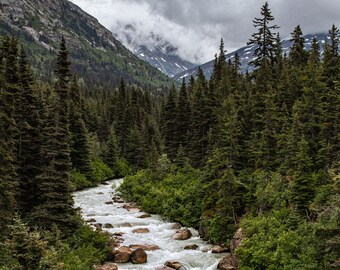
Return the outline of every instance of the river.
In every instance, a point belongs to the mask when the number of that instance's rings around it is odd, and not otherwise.
[[[74,193],[75,207],[80,207],[82,215],[85,220],[94,218],[98,223],[107,224],[112,224],[114,228],[104,229],[112,233],[123,232],[124,246],[128,246],[132,244],[140,244],[157,245],[161,249],[153,251],[147,251],[148,259],[146,264],[137,265],[130,263],[118,264],[119,270],[130,270],[134,269],[143,270],[153,270],[158,267],[163,266],[165,262],[170,260],[179,262],[189,270],[215,270],[219,261],[225,254],[216,254],[209,252],[203,252],[212,247],[198,237],[198,232],[192,228],[189,228],[194,236],[187,240],[173,240],[172,237],[177,230],[170,228],[175,224],[164,220],[158,215],[153,215],[147,218],[137,218],[145,212],[130,212],[121,206],[125,205],[121,203],[106,204],[111,201],[116,192],[116,188],[122,183],[122,179],[107,182],[96,187]],[[138,228],[147,228],[151,232],[140,234],[131,231]],[[192,244],[198,245],[198,250],[184,250],[183,247]],[[133,227],[125,227],[128,222]]]

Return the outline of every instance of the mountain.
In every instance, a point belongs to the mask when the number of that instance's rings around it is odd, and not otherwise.
[[[197,66],[197,65],[185,60],[181,59],[176,53],[177,49],[168,43],[163,44],[165,45],[159,45],[152,49],[147,48],[145,45],[141,45],[135,50],[132,52],[140,58],[151,64],[170,77],[172,77],[181,72],[186,71],[193,68]]]
[[[73,65],[72,68],[87,84],[116,85],[122,77],[128,82],[151,87],[158,87],[169,84],[171,80],[157,69],[134,55],[115,38],[110,31],[100,24],[97,19],[88,14],[74,4],[66,0],[0,0],[0,36],[11,35],[17,38],[26,50],[35,68],[37,76],[47,79],[53,78],[53,69],[55,62],[56,54],[61,36],[65,37],[70,54],[70,58]]]
[[[178,49],[176,48],[168,41],[163,40],[160,36],[153,33],[152,32],[143,36],[134,26],[128,24],[124,26],[120,25],[115,29],[111,29],[117,39],[121,40],[125,46],[129,48],[132,52],[140,58],[149,63],[170,77],[172,77],[177,74],[186,70],[191,69],[198,65],[182,59],[178,54]]]
[[[226,59],[228,62],[230,58],[232,62],[236,52],[240,58],[241,68],[241,72],[252,71],[254,67],[248,64],[254,59],[254,52],[257,47],[253,45],[249,45],[241,48],[233,52],[226,54]],[[304,35],[305,41],[305,48],[307,51],[311,49],[312,41],[315,36],[319,43],[321,54],[323,51],[323,45],[329,38],[327,33],[317,33],[315,34],[310,34]],[[184,78],[190,78],[192,75],[195,76],[197,72],[198,66],[193,68],[186,71],[181,72],[177,74],[173,77],[175,80],[180,81]],[[207,78],[211,78],[210,77],[212,73],[214,60],[205,63],[200,66],[204,73]],[[290,37],[282,40],[282,47],[283,53],[288,55],[292,45],[292,41],[290,41]]]

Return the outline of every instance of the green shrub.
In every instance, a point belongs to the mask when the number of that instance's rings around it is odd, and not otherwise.
[[[93,176],[93,184],[96,184],[101,182],[106,179],[113,177],[114,175],[113,171],[101,160],[99,159],[97,159],[92,162]]]
[[[286,270],[297,269],[322,269],[316,260],[318,256],[314,237],[311,226],[306,222],[301,222],[296,228],[295,221],[295,217],[294,213],[290,213],[288,209],[284,208],[280,210],[275,210],[269,213],[255,217],[245,217],[242,222],[241,225],[245,232],[246,238],[242,241],[242,245],[238,248],[237,253],[241,263],[240,270],[261,269],[282,269]]]
[[[160,171],[157,173],[146,170],[139,171],[135,175],[126,177],[119,189],[121,194],[125,199],[134,201],[140,204],[140,206],[147,212],[160,214],[164,217],[174,221],[178,221],[184,225],[198,227],[198,224],[201,213],[201,205],[202,197],[200,193],[201,191],[201,180],[202,176],[201,171],[189,168],[184,172],[175,167],[167,167],[167,173]]]
[[[72,185],[72,189],[75,190],[83,189],[89,187],[93,185],[92,182],[87,179],[85,175],[81,173],[74,169],[73,169],[70,174],[71,183]]]
[[[115,164],[113,169],[115,177],[123,177],[128,175],[132,173],[132,170],[128,163],[125,159],[118,159],[115,163]]]
[[[68,270],[77,270],[92,269],[93,265],[100,263],[108,259],[111,249],[109,244],[111,240],[108,234],[101,231],[96,231],[92,230],[89,226],[82,226],[71,236],[67,239],[67,243],[69,248],[65,251],[63,256],[64,268]]]

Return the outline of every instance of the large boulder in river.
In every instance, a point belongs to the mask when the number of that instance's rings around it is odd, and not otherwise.
[[[118,196],[115,196],[111,199],[116,203],[124,203],[124,200],[122,199]]]
[[[167,267],[172,268],[170,269],[181,270],[186,270],[186,269],[180,262],[174,261],[167,261],[164,265]]]
[[[114,226],[113,225],[109,223],[105,223],[102,227],[102,228],[111,229],[109,228],[114,228]]]
[[[139,248],[135,250],[134,250],[131,255],[131,262],[135,264],[142,264],[147,262],[147,255],[145,251],[143,249]]]
[[[192,245],[188,245],[183,248],[185,250],[197,250],[198,246],[199,245],[194,244],[190,244]]]
[[[109,262],[107,263],[106,263],[102,265],[95,266],[95,270],[118,270],[118,268],[116,264],[114,263]]]
[[[217,246],[214,246],[211,248],[211,252],[214,253],[224,253],[229,251],[229,248],[227,248],[216,245]]]
[[[146,251],[152,251],[161,249],[158,247],[160,246],[155,245],[139,244],[133,244],[129,246],[132,249],[136,249],[140,248]]]
[[[149,233],[150,232],[148,228],[140,228],[132,230],[132,233]]]
[[[181,224],[177,223],[174,223],[171,227],[171,229],[177,230],[181,229],[182,225],[181,227]]]
[[[129,247],[125,246],[122,246],[115,250],[114,257],[114,262],[119,263],[125,263],[129,261],[131,257],[132,251]]]
[[[220,270],[235,270],[237,269],[234,265],[232,256],[230,255],[229,255],[225,257],[218,263],[217,269]]]
[[[85,221],[89,223],[93,223],[98,222],[93,218],[89,219]]]
[[[144,218],[148,218],[152,216],[151,215],[147,213],[145,213],[137,217],[142,219]]]
[[[175,235],[174,235],[171,237],[175,240],[186,240],[192,237],[192,234],[190,230],[188,229],[180,229],[182,230],[178,230]]]

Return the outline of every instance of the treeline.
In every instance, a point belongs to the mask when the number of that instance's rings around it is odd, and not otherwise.
[[[238,251],[241,269],[331,269],[339,267],[340,244],[339,239],[340,218],[339,181],[340,85],[339,29],[333,25],[329,32],[329,38],[324,44],[321,56],[319,42],[314,38],[310,52],[305,50],[302,30],[298,25],[292,33],[293,45],[288,55],[283,55],[279,34],[275,32],[278,27],[274,22],[267,2],[262,8],[260,17],[254,19],[255,32],[248,43],[257,46],[252,64],[255,68],[254,73],[241,74],[238,54],[231,60],[226,61],[223,40],[215,60],[211,79],[207,80],[199,68],[196,78],[191,78],[189,84],[183,83],[178,93],[174,87],[162,107],[160,125],[166,156],[160,159],[156,169],[140,171],[137,175],[127,178],[120,191],[127,198],[138,201],[148,211],[160,213],[167,217],[198,228],[202,236],[214,242],[229,242],[236,229],[241,226],[245,235],[243,244]]]
[[[0,269],[92,269],[93,264],[107,259],[110,253],[109,236],[92,231],[89,227],[83,225],[79,215],[73,206],[72,191],[95,185],[106,179],[127,175],[134,170],[154,163],[160,151],[160,137],[157,127],[156,107],[150,95],[136,86],[126,86],[122,80],[119,89],[88,88],[85,83],[72,73],[65,40],[62,38],[57,56],[54,74],[55,80],[52,84],[43,82],[36,79],[23,47],[13,37],[3,37],[0,50],[0,175]]]

